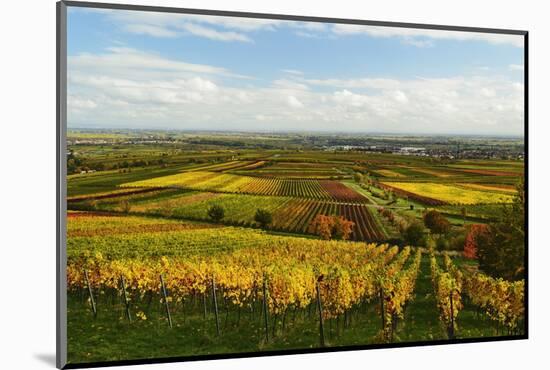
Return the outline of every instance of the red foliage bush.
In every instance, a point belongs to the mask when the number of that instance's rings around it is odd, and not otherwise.
[[[479,242],[482,237],[486,239],[489,235],[489,229],[488,225],[484,224],[475,224],[471,225],[465,239],[464,248],[463,254],[465,258],[472,259],[477,259],[477,253]]]

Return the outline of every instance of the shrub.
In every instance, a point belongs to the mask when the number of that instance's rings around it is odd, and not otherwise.
[[[219,222],[224,218],[225,212],[223,207],[219,205],[212,205],[208,210],[207,212],[208,216],[211,220],[215,222]]]
[[[434,234],[447,234],[450,230],[451,226],[448,220],[437,211],[436,210],[432,210],[425,213],[423,218],[425,226]]]
[[[466,236],[464,232],[460,231],[462,232],[458,233],[450,238],[449,239],[449,248],[450,250],[461,251],[463,250]]]
[[[424,228],[422,224],[418,222],[413,222],[405,229],[403,237],[405,241],[408,245],[415,246],[419,246],[424,244],[423,240],[424,238]]]
[[[382,214],[389,222],[393,223],[395,219],[395,217],[392,211],[388,209],[383,209]]]
[[[436,246],[437,250],[443,251],[444,250],[448,250],[450,244],[447,238],[441,237],[436,240]]]
[[[256,222],[260,224],[260,226],[264,228],[272,222],[272,215],[269,211],[262,209],[257,209],[254,219]]]

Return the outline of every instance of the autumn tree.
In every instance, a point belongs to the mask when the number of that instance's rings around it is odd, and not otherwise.
[[[347,240],[351,235],[355,223],[340,216],[335,216],[317,215],[309,226],[309,232],[317,235],[326,240],[333,239],[338,239]]]
[[[475,224],[470,226],[464,242],[464,249],[463,254],[465,258],[472,259],[477,259],[477,253],[479,244],[487,243],[488,239],[490,235],[489,227],[485,224]]]
[[[334,221],[333,230],[332,234],[333,238],[338,239],[346,240],[350,237],[353,230],[355,223],[340,216],[341,217],[333,217]]]
[[[424,214],[423,220],[426,227],[430,230],[432,234],[440,235],[443,234],[447,234],[450,230],[450,224],[448,220],[436,210],[430,210]]]
[[[334,222],[332,217],[324,215],[319,214],[314,218],[309,227],[309,232],[319,236],[323,239],[328,240],[332,237],[332,229]]]

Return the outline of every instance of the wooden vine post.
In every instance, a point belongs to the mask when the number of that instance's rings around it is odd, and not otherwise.
[[[125,280],[123,276],[121,276],[121,288],[123,293],[123,297],[125,308],[127,318],[131,323],[131,316],[129,306],[129,302],[127,297]]]
[[[385,330],[386,324],[385,312],[384,303],[384,295],[383,288],[380,288],[379,294],[380,300],[381,319],[382,321],[382,330]]]
[[[453,290],[452,288],[449,295],[450,303],[450,326],[448,329],[448,333],[449,339],[455,339],[454,326],[454,316],[453,297]]]
[[[172,320],[169,308],[169,306],[167,298],[167,293],[164,281],[162,274],[160,274],[161,290],[162,290],[165,306],[167,316],[169,324],[169,327],[172,328]]]
[[[88,289],[90,299],[90,303],[94,318],[97,317],[97,311],[95,301],[90,283],[89,281],[88,272],[87,270],[84,270],[85,278]]]
[[[263,312],[264,320],[265,332],[265,336],[266,342],[269,342],[269,335],[268,320],[268,316],[267,295],[267,289],[265,277],[264,276],[263,287]]]
[[[220,328],[218,311],[218,307],[216,293],[216,287],[214,278],[213,276],[211,282],[212,288],[212,292],[214,308],[216,324],[216,330],[218,337],[220,334]]]
[[[323,310],[321,297],[320,290],[319,281],[317,281],[316,286],[317,304],[319,316],[319,322],[320,342],[320,346],[323,347],[325,346],[324,325],[323,322]]]
[[[207,311],[206,296],[206,290],[205,291],[202,295],[203,305],[203,319],[206,319],[207,315]]]

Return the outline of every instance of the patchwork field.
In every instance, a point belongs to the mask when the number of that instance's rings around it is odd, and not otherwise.
[[[264,178],[231,174],[199,171],[191,171],[183,173],[145,180],[121,184],[120,187],[131,188],[177,188],[221,192],[277,196],[284,196],[343,201],[348,202],[365,202],[366,198],[338,182],[327,180],[296,180],[272,178]]]

